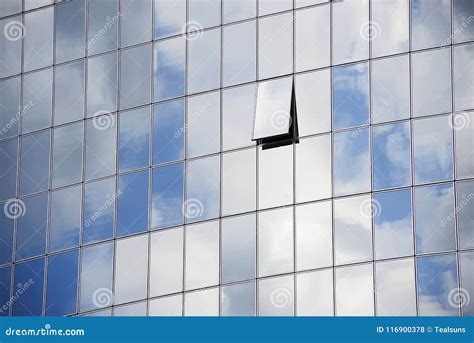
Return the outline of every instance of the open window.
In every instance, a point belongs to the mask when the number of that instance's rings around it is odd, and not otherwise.
[[[294,91],[293,77],[286,77],[273,80],[265,81],[258,84],[253,133],[253,139],[258,145],[262,145],[263,149],[279,146],[291,144],[298,140],[297,118],[296,113],[295,90]]]

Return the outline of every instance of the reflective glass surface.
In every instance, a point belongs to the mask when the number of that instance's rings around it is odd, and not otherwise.
[[[28,194],[48,189],[49,179],[49,162],[50,140],[50,135],[49,131],[43,131],[38,133],[26,136],[21,139],[20,164],[20,173],[19,177],[20,185],[20,195]]]
[[[21,284],[22,285],[29,284],[28,291],[23,294],[19,300],[12,303],[12,316],[42,316],[44,281],[45,267],[45,258],[40,258],[23,263],[16,264],[14,270],[14,280],[13,285]]]
[[[116,115],[107,115],[100,116],[86,122],[85,159],[85,179],[88,180],[110,175],[114,174],[116,169],[116,156],[117,138]]]
[[[14,230],[14,220],[8,216],[4,212],[0,212],[0,226],[2,229],[0,232],[0,264],[5,264],[13,262],[12,261],[13,246]],[[0,286],[0,294],[3,294],[4,289],[3,291]],[[5,206],[5,204],[1,204],[1,206]],[[2,273],[0,270],[0,274]],[[1,287],[1,281],[0,284]]]
[[[11,139],[13,140],[4,141],[0,142],[0,183],[2,186],[0,189],[0,200],[5,200],[14,197],[16,194],[16,186],[17,164],[17,159],[16,159],[18,147],[18,139]]]
[[[363,264],[354,266],[341,268],[336,268],[335,273],[335,301],[336,307],[335,312],[337,316],[370,316],[374,315],[373,275],[373,268],[372,264]]]
[[[150,108],[149,106],[134,110],[120,113],[119,119],[120,123],[119,130],[119,170],[124,171],[148,166],[149,162],[150,127]]]
[[[474,28],[468,24],[468,20],[472,20],[472,15],[474,12],[474,4],[469,0],[455,0],[452,5],[453,7],[453,21],[452,26],[453,38],[453,43],[456,43],[470,40],[474,40]]]
[[[53,75],[53,69],[47,69],[40,71],[25,75],[23,79],[23,105],[29,104],[30,108],[27,112],[25,107],[23,113],[21,117],[22,129],[22,133],[45,128],[51,126],[52,118],[52,97]],[[13,117],[14,114],[9,114]]]
[[[18,134],[19,126],[19,117],[20,101],[21,81],[20,77],[16,77],[0,81],[0,139],[14,136]],[[25,103],[25,109],[27,104],[31,108],[31,104]]]
[[[232,285],[221,287],[221,316],[255,316],[256,308],[255,299],[256,287],[254,282],[248,282]]]
[[[186,18],[186,0],[154,0],[154,38],[157,39],[182,33]]]
[[[121,32],[120,39],[122,47],[137,44],[151,40],[152,36],[152,0],[120,0],[120,21],[121,25],[120,32]]]
[[[22,39],[16,39],[17,36],[21,37],[24,31],[21,29],[17,31],[13,31],[14,40],[9,39],[5,34],[0,35],[0,49],[2,52],[0,59],[0,78],[6,77],[20,73],[21,69]],[[15,23],[21,22],[21,16],[16,16],[8,19],[0,20],[0,29],[2,33],[10,27],[14,27]],[[0,12],[3,13],[3,6],[8,6],[3,1],[0,5]],[[21,2],[20,4],[20,12],[21,10]],[[17,5],[18,1],[16,1]]]
[[[186,41],[181,37],[178,38],[166,40],[155,43],[154,48],[153,70],[154,74],[154,100],[157,101],[184,95],[185,89],[185,53]]]
[[[177,100],[175,101],[162,103],[154,106],[153,123],[153,164],[163,163],[176,160],[180,160],[184,158],[184,138],[185,134],[184,129],[184,100]]]
[[[118,24],[119,20],[118,5],[118,0],[88,0],[88,22],[87,47],[89,55],[118,48]]]
[[[474,112],[462,112],[453,116],[453,126],[455,129],[455,145],[456,167],[456,174],[457,178],[474,177],[474,158],[473,156],[474,152]]]
[[[184,308],[184,316],[219,316],[219,288],[214,288],[203,290],[185,293]]]
[[[258,316],[292,316],[294,313],[294,278],[291,274],[290,276],[285,276],[273,278],[266,278],[258,281]]]
[[[411,3],[411,23],[412,49],[416,50],[421,49],[450,44],[451,40],[450,35],[450,29],[451,23],[450,16],[451,8],[449,0],[413,0]]]
[[[87,71],[87,116],[91,117],[106,113],[115,111],[117,108],[117,53],[110,53],[112,54],[103,55],[93,58],[88,58]]]
[[[317,271],[297,274],[296,279],[297,307],[296,312],[298,316],[334,316],[333,299],[333,271],[330,269]]]
[[[188,0],[188,11],[189,21],[199,23],[200,29],[220,25],[221,21],[221,0]],[[190,31],[195,30],[195,28],[190,25],[186,28]]]
[[[459,244],[460,248],[474,248],[474,233],[472,229],[474,222],[474,216],[471,214],[474,213],[474,192],[474,182],[472,181],[458,182],[456,185],[456,195],[458,220],[457,225]],[[453,220],[453,216],[449,216],[449,220]]]
[[[53,133],[52,170],[52,186],[55,188],[70,184],[76,183],[82,181],[83,143],[83,122],[64,126],[54,129]]]
[[[81,61],[57,67],[55,70],[55,81],[54,124],[56,125],[84,118],[84,63],[82,59]]]
[[[29,71],[53,65],[53,7],[49,7],[44,9],[25,14],[24,19],[25,30],[28,32],[23,39],[24,46],[23,51],[23,67],[24,71]]]
[[[74,0],[56,7],[55,18],[55,59],[56,63],[60,63],[66,61],[82,57],[85,55],[85,0]]]
[[[242,0],[238,1],[232,0],[223,0],[222,7],[223,5],[223,18],[224,24],[231,22],[242,20],[249,18],[256,17],[256,6],[257,0]]]
[[[474,274],[471,272],[474,267],[474,252],[467,252],[465,253],[461,253],[459,258],[461,267],[460,275],[461,279],[461,284],[463,288],[467,290],[468,294],[472,294],[474,290],[474,280],[473,278]],[[472,316],[474,313],[474,307],[471,302],[464,302],[462,305],[462,311],[464,316]]]
[[[474,108],[474,98],[472,95],[474,92],[474,44],[467,45],[459,46],[453,48],[453,62],[454,92],[455,110],[462,110]],[[471,16],[472,20],[474,21],[474,16]]]
[[[148,314],[150,316],[182,316],[183,294],[176,295],[158,298],[149,301],[149,305]]]

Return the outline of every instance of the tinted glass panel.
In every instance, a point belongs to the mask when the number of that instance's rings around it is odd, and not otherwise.
[[[51,193],[51,219],[49,239],[49,250],[53,251],[73,247],[79,245],[79,239],[81,223],[81,200],[82,198],[80,185],[75,187],[68,188],[57,191]]]
[[[154,0],[154,35],[155,39],[182,33],[186,18],[186,0]]]
[[[412,207],[411,194],[410,189],[390,192],[375,193],[373,199],[374,234],[375,244],[374,250],[377,259],[381,259],[402,256],[413,255]]]
[[[114,174],[116,169],[116,142],[117,138],[116,119],[116,115],[104,115],[87,121],[86,131],[85,162],[85,179],[88,180],[109,175]]]
[[[219,288],[214,288],[195,292],[185,293],[185,303],[184,310],[185,316],[219,316]]]
[[[12,35],[8,36],[13,38],[13,40],[7,38],[5,34],[0,35],[0,50],[2,51],[2,55],[0,58],[0,78],[2,78],[21,73],[21,63],[22,41],[20,38],[26,32],[21,30],[10,31]],[[21,27],[17,24],[21,22],[21,16],[0,20],[0,29],[2,33],[10,27]],[[2,6],[4,6],[5,2],[0,3],[0,12],[4,13]],[[20,7],[21,9],[21,2]]]
[[[258,4],[259,16],[265,15],[269,14],[288,10],[293,8],[292,0],[258,0]]]
[[[454,47],[454,85],[455,109],[460,110],[474,108],[474,97],[471,95],[474,94],[474,44],[470,44],[457,47]],[[470,18],[474,21],[474,16],[473,14]],[[472,12],[474,14],[474,8]]]
[[[111,54],[103,55],[93,58],[88,58],[87,91],[87,116],[90,117],[102,114],[108,112],[114,112],[117,108],[117,56],[116,52]]]
[[[294,277],[291,275],[282,277],[274,278],[262,279],[258,281],[258,316],[293,316],[294,312]]]
[[[474,253],[470,252],[471,253],[464,253],[460,254],[460,261],[461,269],[460,274],[462,287],[466,290],[468,294],[473,294],[474,290],[474,274],[471,272],[474,268]],[[474,307],[471,302],[464,301],[462,305],[462,309],[464,316],[472,316],[474,313]]]
[[[48,66],[53,64],[53,6],[45,9],[29,13],[24,16],[25,28],[28,33],[23,39],[24,45],[24,58],[23,65],[24,71],[28,71]]]
[[[14,220],[10,215],[6,215],[10,212],[1,211],[0,214],[0,226],[1,230],[0,233],[0,264],[12,263],[13,242],[14,228]],[[0,294],[3,294],[3,290],[1,287],[1,280],[0,282]],[[1,207],[5,208],[6,204],[0,204],[0,208]],[[9,296],[8,294],[8,298],[5,300],[8,300]],[[0,274],[2,273],[0,269]],[[1,316],[1,310],[0,313]]]
[[[13,302],[12,313],[13,316],[42,316],[43,298],[43,290],[44,276],[45,262],[43,258],[15,265],[14,274],[14,285],[23,284],[21,285],[32,284],[28,287],[28,291],[23,293],[21,297],[17,301]],[[31,279],[34,282],[30,282]]]
[[[121,34],[121,46],[127,46],[149,41],[152,37],[152,0],[120,0],[120,20],[121,26],[120,30]]]
[[[82,181],[83,143],[83,139],[84,135],[83,130],[83,122],[78,123],[54,129],[53,134],[53,154],[52,185],[54,188]]]
[[[17,77],[6,80],[0,82],[0,137],[1,139],[17,135],[20,119],[20,114],[25,112],[27,109],[30,110],[33,103],[26,102],[23,106],[23,112],[19,111],[20,107],[20,90],[21,86],[20,77]]]
[[[18,217],[17,221],[16,242],[16,260],[24,259],[27,258],[45,253],[47,220],[48,210],[48,194],[45,193],[40,195],[28,198],[23,200],[25,211],[23,216]]]
[[[45,313],[46,316],[62,316],[75,313],[76,311],[78,276],[78,262],[79,250],[74,250],[72,251],[55,255],[50,255],[48,258],[48,274]]]
[[[453,119],[453,127],[455,130],[455,141],[456,147],[455,151],[456,159],[456,174],[457,178],[474,177],[474,159],[472,155],[474,151],[474,112],[468,113],[464,112],[455,115]]]
[[[373,273],[373,268],[372,264],[365,264],[351,267],[337,268],[336,271],[335,278],[336,314],[338,316],[370,316],[374,315]],[[357,297],[353,296],[357,293]]]
[[[117,236],[121,236],[146,231],[148,227],[148,183],[149,175],[148,171],[141,172],[124,175],[119,177],[118,190],[118,204],[117,209],[118,213],[117,220]]]
[[[84,118],[84,63],[82,59],[81,61],[61,66],[55,68],[55,98],[54,125],[62,124],[63,123]]]
[[[297,275],[297,316],[334,316],[333,301],[333,270],[323,270],[321,271],[306,273],[301,273]]]
[[[89,55],[109,50],[116,49],[118,45],[118,35],[117,37],[119,16],[118,9],[118,0],[88,0],[88,35],[87,46]]]
[[[0,301],[5,304],[9,301],[10,297],[11,279],[11,267],[0,268]],[[9,314],[10,308],[8,307],[7,306],[6,310],[1,309],[3,310],[0,312],[0,316],[8,316]]]
[[[454,0],[453,3],[453,26],[452,30],[453,34],[452,38],[454,43],[470,40],[474,40],[474,29],[471,25],[467,25],[473,21],[472,16],[474,12],[474,3],[469,0]]]
[[[199,29],[220,25],[221,21],[221,0],[188,0],[188,13],[190,22],[195,22],[199,23]],[[189,24],[188,31],[196,29]]]
[[[152,228],[160,228],[179,225],[183,223],[183,203],[184,181],[184,165],[181,163],[159,168],[153,169],[152,180],[152,222],[151,224]]]
[[[114,316],[124,316],[128,317],[139,316],[146,316],[147,309],[147,305],[145,300],[144,302],[130,304],[128,305],[116,307],[114,309]]]
[[[186,42],[184,38],[180,37],[181,38],[172,39],[159,42],[154,45],[154,100],[157,101],[184,95],[185,79],[185,52]]]
[[[148,316],[182,316],[183,295],[181,294],[176,295],[154,299],[149,301]]]
[[[54,0],[25,0],[25,11],[41,7],[49,5],[54,3]],[[59,2],[58,0],[57,2]]]
[[[469,181],[467,182],[460,182],[456,184],[457,210],[457,225],[460,248],[474,248],[474,233],[472,229],[474,225],[474,216],[472,215],[474,212],[474,181]],[[452,216],[449,217],[454,219]]]
[[[338,129],[369,124],[369,90],[368,63],[366,63],[333,68],[333,123],[334,129]]]
[[[293,224],[293,208],[285,208],[276,210],[261,212],[258,213],[258,273],[260,277],[290,272],[294,271],[294,243],[293,239],[294,235]]]
[[[23,136],[21,142],[20,169],[20,194],[23,195],[48,189],[49,163],[49,156],[50,136],[49,131],[44,131],[33,135]]]
[[[411,3],[412,43],[412,47],[414,50],[450,44],[451,40],[450,35],[450,28],[451,24],[450,15],[450,0],[413,0]]]
[[[23,133],[52,126],[51,125],[52,109],[52,95],[53,73],[53,69],[49,69],[25,75],[23,79],[23,104],[29,104],[31,108],[27,111],[25,111],[22,117],[22,131]]]
[[[0,6],[1,16],[6,16],[18,13],[22,11],[22,2],[20,2],[16,0],[4,0],[1,4]]]
[[[257,93],[257,107],[256,105],[253,139],[259,139],[288,134],[291,123],[291,116],[290,112],[291,108],[292,89],[293,81],[292,77],[288,77],[275,80],[259,83]]]
[[[223,18],[224,24],[235,21],[243,20],[249,18],[256,17],[256,0],[242,0],[238,1],[232,0],[223,0]]]
[[[255,297],[256,289],[254,281],[245,283],[222,287],[221,292],[221,316],[255,316]]]
[[[17,160],[18,139],[13,139],[6,141],[0,142],[0,183],[2,186],[0,189],[0,200],[8,199],[16,196],[16,191]]]
[[[153,127],[153,164],[168,162],[176,160],[180,160],[184,158],[184,138],[185,134],[184,119],[184,100],[176,100],[176,101],[159,104],[154,106]]]
[[[229,218],[222,220],[221,229],[222,236],[221,241],[222,279],[222,283],[233,282],[253,278],[255,278],[256,270],[256,218],[255,214]]]
[[[55,51],[56,55],[56,63],[62,62],[82,57],[85,55],[85,0],[74,0],[56,7],[55,20],[55,33],[56,47]]]
[[[425,253],[452,250],[456,248],[455,233],[455,225],[451,217],[454,212],[454,193],[452,184],[440,185],[426,187],[421,187],[415,188],[414,198],[415,200],[415,219],[416,243],[417,253]]]
[[[119,144],[119,170],[124,171],[147,166],[149,163],[150,127],[150,107],[144,107],[139,109],[120,113]]]

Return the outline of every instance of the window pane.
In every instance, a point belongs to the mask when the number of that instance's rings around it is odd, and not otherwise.
[[[69,252],[48,256],[48,272],[45,313],[46,316],[64,316],[70,314],[74,314],[76,311],[78,279],[78,262],[79,250],[74,250]]]
[[[214,288],[195,292],[185,293],[185,304],[184,308],[185,316],[219,316],[219,288]]]
[[[109,114],[86,121],[85,173],[85,179],[87,180],[115,174],[116,166],[116,142],[117,138],[116,119],[116,115],[109,115]]]
[[[45,266],[45,262],[43,258],[15,265],[14,274],[14,285],[23,284],[30,284],[30,279],[34,281],[30,288],[29,286],[28,292],[24,292],[20,298],[12,304],[12,316],[42,316],[43,298],[44,270]]]
[[[457,287],[457,267],[455,254],[445,255],[418,257],[416,261],[417,277],[418,302],[419,312],[419,316],[457,316],[459,311],[458,307],[452,306],[449,300],[451,299],[450,292]]]
[[[454,71],[455,109],[460,110],[474,108],[474,61],[474,44],[467,45],[454,47]],[[471,16],[471,17],[474,22],[474,16]]]
[[[348,198],[338,199],[334,201],[334,213],[335,219],[334,226],[335,265],[366,261],[372,259],[372,225],[371,221],[372,213],[372,201],[369,194],[364,196],[352,197]]]
[[[179,96],[183,96],[185,91],[185,52],[186,42],[183,37],[178,37],[180,38],[171,39],[155,43],[154,48],[154,59],[153,63],[154,73],[154,101],[158,101]]]
[[[13,244],[14,230],[14,218],[8,214],[8,211],[2,211],[0,214],[0,229],[1,227],[0,236],[0,264],[12,263]],[[1,280],[0,282],[0,294],[3,294],[3,290],[1,287]],[[8,206],[2,203],[0,207]],[[9,299],[9,293],[8,297],[5,301]],[[0,274],[2,273],[0,269]]]
[[[367,28],[373,30],[370,37],[372,40],[372,56],[375,57],[405,52],[409,50],[409,0],[396,0],[392,1],[372,1],[371,13],[372,17],[372,25]],[[364,30],[364,33],[368,36],[368,32]]]
[[[93,58],[88,58],[87,91],[87,116],[91,117],[109,112],[114,112],[117,108],[117,53],[110,53],[112,54],[103,55]]]
[[[28,198],[23,199],[25,211],[23,216],[18,217],[17,221],[16,240],[16,255],[15,260],[23,259],[39,255],[45,253],[47,220],[48,212],[48,193],[43,193],[43,194]]]
[[[223,20],[225,24],[236,21],[244,20],[245,19],[252,18],[256,16],[256,0],[242,0],[238,1],[232,0],[223,0]]]
[[[116,234],[118,237],[130,234],[146,231],[148,227],[148,183],[149,175],[148,171],[144,171],[125,175],[119,177],[118,192],[119,196],[117,209],[118,213],[117,220],[117,232]]]
[[[150,297],[179,292],[183,290],[183,228],[178,228],[155,233],[151,235],[151,247],[150,270]]]
[[[364,264],[362,265],[340,268],[336,268],[336,283],[335,287],[336,291],[336,316],[374,316],[373,268],[372,264]]]
[[[149,310],[148,316],[182,316],[183,295],[181,294],[176,295],[154,299],[149,301],[149,307],[148,312]]]
[[[286,146],[266,150],[259,149],[258,153],[259,159],[258,164],[259,168],[258,175],[258,209],[287,205],[293,202],[293,146]]]
[[[84,189],[83,232],[82,242],[87,244],[92,242],[109,239],[113,237],[115,200],[117,196],[115,192],[115,177],[103,180],[85,184]]]
[[[256,308],[255,299],[255,295],[256,291],[255,282],[248,282],[244,283],[222,287],[221,300],[221,316],[255,316]]]
[[[412,76],[413,98],[413,116],[419,116],[447,112],[451,111],[451,68],[450,57],[451,53],[449,48],[440,49],[418,53],[412,55]]]
[[[185,259],[185,289],[187,290],[206,287],[219,284],[219,221],[213,221],[186,227]]]
[[[188,144],[187,152],[189,158],[218,152],[220,149],[220,92],[215,92],[188,98],[187,136]]]
[[[399,260],[377,263],[375,273],[377,280],[376,280],[377,316],[416,316],[416,300],[414,259],[405,259]]]
[[[152,228],[163,228],[183,224],[183,203],[184,181],[184,168],[183,163],[179,163],[159,168],[153,169],[152,182]]]
[[[190,94],[218,88],[220,84],[220,45],[221,37],[220,28],[208,31],[193,33],[200,39],[193,39],[195,36],[188,36],[188,55],[187,92]]]
[[[334,134],[333,157],[333,167],[334,195],[352,194],[370,190],[370,169],[369,142],[369,134],[368,129],[361,129],[357,130],[344,132]]]
[[[286,13],[279,15],[260,19],[258,24],[259,28],[258,46],[259,50],[258,57],[258,74],[259,80],[286,74],[290,74],[293,70],[293,13]],[[262,7],[258,9],[262,12]]]
[[[147,273],[148,251],[148,234],[143,235],[127,239],[118,240],[116,244],[115,275],[115,298],[114,300],[116,304],[128,302],[146,298],[147,294]]]
[[[25,0],[25,11],[49,5],[54,3],[54,0]]]
[[[188,0],[188,7],[189,22],[195,22],[199,23],[200,29],[220,25],[221,23],[221,0]],[[195,28],[191,24],[188,28],[188,31]]]
[[[258,273],[260,277],[291,272],[294,271],[294,243],[293,239],[294,235],[293,224],[293,209],[291,207],[258,213]]]
[[[31,102],[24,102],[23,108],[20,107],[20,91],[21,87],[20,76],[2,81],[0,81],[0,137],[2,139],[13,136],[18,135],[18,131],[20,118],[20,114],[23,113],[23,117],[25,116],[25,112],[31,110],[33,103]],[[21,108],[24,111],[20,111]]]
[[[16,187],[17,165],[17,161],[18,139],[13,139],[6,141],[0,142],[0,183],[2,186],[0,189],[0,200],[8,199],[15,197],[16,193]]]
[[[471,272],[474,268],[474,253],[470,252],[460,253],[460,268],[462,288],[466,290],[468,294],[474,294],[474,273]],[[466,302],[465,299],[462,308],[464,316],[472,316],[474,313],[474,307],[472,302]]]
[[[256,93],[256,85],[254,84],[223,90],[222,95],[222,121],[223,119],[222,130],[223,150],[229,150],[248,146],[256,144],[252,140],[252,133],[255,109]]]
[[[413,121],[413,144],[415,184],[451,179],[453,177],[452,148],[452,131],[450,125],[451,116],[444,116],[420,120]]]
[[[119,135],[120,139],[119,144],[119,170],[124,171],[144,167],[149,165],[150,124],[150,108],[149,106],[138,109],[120,113],[120,122]]]
[[[82,198],[80,186],[77,186],[56,191],[51,193],[51,220],[49,236],[49,251],[54,251],[73,247],[79,245],[79,239],[81,223],[81,202]]]
[[[247,279],[255,278],[256,270],[256,217],[254,213],[249,215],[227,218],[222,220],[222,226],[221,230],[222,234],[221,242],[222,266],[222,282],[225,283],[239,281]]]
[[[163,163],[178,160],[182,160],[184,157],[184,102],[183,99],[154,105],[153,130],[153,164]]]
[[[121,26],[120,30],[121,34],[121,47],[137,44],[152,40],[152,0],[120,0],[120,18]]]
[[[413,255],[412,207],[411,191],[407,188],[406,190],[378,193],[374,193],[372,206],[374,221],[374,231],[375,247],[374,247],[376,259],[380,259],[391,258],[401,256]]]
[[[376,123],[409,118],[410,114],[410,91],[409,68],[409,55],[405,55],[395,57],[372,61],[371,70],[372,122]]]
[[[4,34],[0,35],[0,49],[2,52],[2,56],[0,59],[0,78],[2,78],[21,73],[21,66],[22,40],[18,37],[25,36],[26,29],[22,29],[20,25],[21,21],[21,16],[17,16],[3,20],[0,20],[0,29],[2,33],[10,28],[10,32],[9,36]],[[5,6],[5,2],[1,2],[0,7],[0,12],[3,13],[3,6]],[[19,30],[12,30],[12,28],[19,28]],[[21,10],[21,2],[20,4],[20,12]],[[10,36],[14,39],[9,39]]]
[[[183,205],[183,210],[186,222],[191,222],[219,217],[220,197],[220,159],[218,155],[211,157],[197,160],[189,161],[187,165],[187,172],[186,201]]]
[[[463,112],[455,115],[453,120],[455,132],[456,156],[456,174],[457,178],[474,177],[474,159],[472,155],[474,151],[474,112],[467,113]]]
[[[73,1],[56,6],[55,21],[55,43],[56,63],[60,63],[66,61],[71,60],[85,56],[85,0],[71,0]]]
[[[256,209],[256,149],[250,149],[229,153],[223,155],[223,170],[222,193],[222,215],[227,215],[253,211]]]
[[[296,221],[296,258],[298,271],[313,269],[330,266],[333,264],[332,237],[332,206],[331,201],[327,201],[297,206],[295,211]]]
[[[146,301],[142,301],[144,302],[129,304],[124,306],[114,307],[114,317],[119,316],[133,317],[134,316],[146,316]]]
[[[24,55],[23,68],[25,72],[48,66],[53,64],[53,7],[49,7],[42,10],[31,12],[25,15],[25,30],[29,33],[25,35],[23,40],[24,48]]]
[[[0,269],[0,301],[4,304],[6,304],[10,299],[11,277],[11,266],[3,268]],[[0,312],[0,316],[8,316],[9,314],[10,309],[9,307],[4,311]]]
[[[255,121],[254,126],[253,139],[259,139],[288,134],[291,123],[291,105],[293,81],[292,77],[283,78],[259,83],[257,91],[257,104],[255,112]]]
[[[333,60],[333,64],[337,64],[366,59],[369,57],[369,39],[360,33],[365,27],[369,20],[369,0],[345,0],[333,3],[332,9],[333,29],[333,42],[332,46]]]
[[[258,4],[259,16],[261,16],[273,13],[285,11],[293,8],[292,0],[258,0]]]
[[[333,111],[334,129],[339,129],[362,125],[369,125],[369,90],[368,63],[357,64],[335,68],[333,70]]]
[[[258,282],[258,316],[294,316],[294,275],[275,278],[261,279]]]
[[[332,269],[306,273],[297,274],[297,316],[334,316],[333,297],[333,273]]]
[[[330,6],[326,5],[312,8],[296,12],[296,68],[296,72],[300,71],[324,67],[330,65]]]
[[[82,170],[83,154],[82,150],[83,146],[83,123],[80,122],[75,124],[64,126],[54,129],[53,134],[53,155],[52,184],[54,188],[82,181]]]
[[[331,102],[330,69],[309,73],[300,74],[295,77],[295,89],[297,106],[298,128],[298,133],[300,137],[308,135],[331,131]]]
[[[16,0],[5,0],[0,4],[0,8],[1,16],[7,16],[18,13],[22,11],[22,4],[21,0],[20,2]]]
[[[256,22],[252,21],[224,27],[223,37],[223,86],[233,85],[256,80]]]
[[[415,188],[414,198],[415,200],[415,217],[416,245],[417,253],[426,253],[451,250],[456,249],[455,225],[452,218],[454,211],[454,193],[452,184],[445,184],[426,187],[421,187]]]
[[[50,136],[49,131],[43,131],[33,135],[23,136],[21,140],[20,171],[20,194],[23,195],[48,189],[49,163]]]
[[[375,189],[389,188],[406,186],[411,184],[410,147],[410,130],[408,121],[400,124],[378,126],[373,127],[372,136],[373,142],[372,146],[373,172],[373,183]]]
[[[182,33],[186,20],[186,0],[154,0],[154,38],[157,39]]]
[[[450,0],[412,0],[411,4],[412,40],[412,49],[416,50],[421,49],[450,44],[451,43],[450,32],[451,21],[450,18]]]
[[[88,37],[87,46],[89,55],[115,49],[118,47],[118,23],[119,19],[118,6],[118,0],[88,0]]]
[[[152,54],[151,49],[151,44],[129,49],[123,50],[122,49],[120,58],[121,62],[120,107],[121,109],[128,108],[150,103],[151,97],[151,58]],[[135,1],[138,3],[144,3],[147,1]],[[138,27],[141,25],[135,25]]]
[[[466,41],[474,39],[474,28],[470,24],[473,20],[472,16],[474,12],[474,3],[469,0],[454,0],[453,3],[453,27],[452,29],[453,33],[452,38],[454,43]]]
[[[82,119],[84,116],[84,62],[82,59],[81,61],[72,63],[65,65],[56,67],[55,72],[55,96],[54,125],[57,125],[76,120]]]
[[[48,69],[25,75],[23,79],[23,104],[30,104],[31,108],[27,111],[25,111],[22,117],[22,133],[49,127],[51,126],[52,108],[52,95],[53,73],[53,69]]]
[[[474,191],[474,181],[469,181],[467,182],[458,182],[456,185],[457,209],[456,213],[458,222],[457,225],[460,248],[474,248],[474,233],[472,229],[474,226],[474,216],[472,215],[474,212]],[[449,217],[454,219],[452,216]]]
[[[296,147],[296,202],[303,202],[322,199],[331,197],[331,135],[324,135],[315,137],[303,139]]]

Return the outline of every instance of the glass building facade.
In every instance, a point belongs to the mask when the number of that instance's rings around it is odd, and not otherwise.
[[[201,316],[308,315],[339,316],[376,315],[474,315],[474,2],[470,0],[201,0],[1,0],[0,13],[0,314],[5,316],[138,315]],[[254,121],[262,135],[297,127],[297,140],[267,148],[254,140]],[[274,115],[287,113],[291,101],[296,107],[292,123]]]

